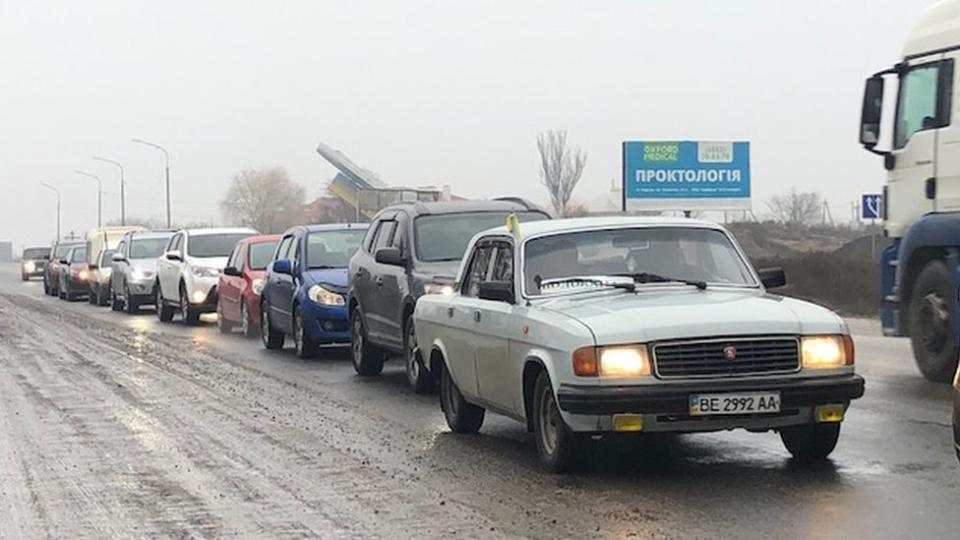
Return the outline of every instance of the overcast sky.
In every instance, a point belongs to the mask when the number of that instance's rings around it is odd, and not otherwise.
[[[39,184],[47,180],[63,193],[63,230],[85,231],[96,224],[95,182],[72,172],[79,168],[103,177],[105,220],[119,217],[119,171],[89,158],[97,154],[123,162],[126,169],[128,216],[162,217],[162,153],[130,142],[134,136],[167,146],[171,155],[174,221],[219,221],[218,203],[232,174],[246,166],[282,166],[315,197],[335,171],[315,153],[316,142],[325,141],[395,185],[450,184],[456,193],[472,197],[518,195],[546,202],[537,174],[536,134],[546,128],[563,128],[590,156],[575,199],[586,200],[605,190],[620,173],[620,144],[622,140],[732,139],[752,142],[754,210],[764,214],[768,197],[794,185],[829,197],[835,217],[847,219],[850,203],[861,192],[882,188],[882,163],[859,147],[856,137],[863,78],[897,61],[905,34],[928,0],[693,1],[370,1],[74,1],[0,0],[0,239],[46,244],[54,234],[54,201]]]

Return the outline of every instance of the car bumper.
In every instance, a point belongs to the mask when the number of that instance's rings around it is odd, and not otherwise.
[[[194,311],[202,313],[211,313],[217,310],[218,296],[217,285],[219,281],[219,277],[198,277],[191,275],[185,276],[186,289],[190,306]]]
[[[650,385],[646,386],[585,386],[561,385],[557,393],[558,403],[565,419],[574,431],[613,431],[613,416],[621,414],[643,415],[643,431],[672,431],[677,432],[710,431],[739,428],[763,430],[792,425],[811,423],[814,419],[814,410],[818,405],[841,404],[845,406],[852,400],[861,397],[864,391],[864,380],[858,374],[817,378],[787,378],[762,380]],[[692,394],[713,393],[763,392],[776,391],[781,395],[780,413],[710,416],[690,416],[690,398]]]
[[[350,343],[350,338],[347,306],[330,306],[322,305],[311,302],[306,302],[303,308],[306,332],[313,341],[320,344]]]
[[[155,281],[151,280],[147,280],[145,281],[127,281],[127,289],[132,299],[136,300],[139,304],[155,301]]]

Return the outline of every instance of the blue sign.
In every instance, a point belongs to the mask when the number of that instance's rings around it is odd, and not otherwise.
[[[623,143],[624,210],[647,210],[750,209],[750,155],[749,142],[667,141],[629,141]]]
[[[877,194],[862,194],[861,199],[861,218],[865,220],[874,220],[881,219],[882,213],[883,198],[881,194]]]

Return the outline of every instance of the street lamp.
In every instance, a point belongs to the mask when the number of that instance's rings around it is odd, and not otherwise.
[[[60,191],[55,187],[47,183],[41,183],[41,186],[53,191],[56,195],[57,199],[56,235],[56,241],[60,241],[61,219],[61,198]]]
[[[85,176],[96,180],[98,187],[98,193],[97,212],[98,217],[97,220],[97,226],[98,228],[102,227],[102,184],[101,180],[98,176],[79,170],[73,171],[77,174]]]
[[[168,151],[160,145],[136,138],[131,140],[132,142],[149,146],[161,150],[165,157],[165,176],[166,208],[166,225],[168,229],[172,227],[171,222],[170,193],[170,161]]]
[[[97,156],[93,156],[92,159],[112,164],[116,166],[120,169],[120,192],[121,214],[121,225],[125,225],[125,191],[124,170],[122,166],[119,162],[109,159]]]

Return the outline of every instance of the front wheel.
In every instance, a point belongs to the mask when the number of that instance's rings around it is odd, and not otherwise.
[[[440,397],[441,407],[448,425],[452,432],[463,434],[470,434],[477,433],[482,426],[485,416],[485,409],[467,402],[462,395],[445,366],[442,366],[440,377]]]
[[[171,322],[174,315],[173,307],[168,305],[165,301],[163,297],[159,282],[156,287],[156,312],[160,322]]]
[[[355,371],[362,376],[373,376],[378,375],[382,372],[385,354],[374,345],[368,343],[367,334],[362,315],[359,309],[354,309],[350,316],[351,342],[351,355]]]
[[[783,444],[794,458],[801,461],[817,461],[825,459],[835,449],[840,433],[840,423],[832,423],[828,424],[811,424],[781,428],[780,434]]]
[[[188,295],[185,287],[181,285],[180,292],[180,305],[182,322],[187,325],[192,326],[199,324],[200,318],[200,313],[192,308],[190,304]]]
[[[258,326],[256,322],[252,320],[246,302],[242,301],[240,306],[241,311],[240,315],[241,319],[241,331],[244,336],[251,339],[257,337],[258,330]]]
[[[957,369],[960,344],[955,327],[954,296],[950,272],[943,262],[935,260],[927,263],[918,276],[910,298],[909,321],[911,344],[916,362],[923,375],[931,382],[949,383]]]
[[[584,436],[572,432],[563,420],[557,405],[549,376],[546,371],[542,371],[536,380],[533,399],[533,430],[538,452],[541,462],[550,472],[559,473],[566,472],[572,469],[579,459],[584,442]]]
[[[140,307],[136,299],[132,297],[128,285],[125,285],[124,289],[125,299],[125,307],[127,314],[134,315],[138,313]]]
[[[422,394],[426,394],[432,392],[436,387],[436,382],[432,373],[425,368],[420,354],[418,354],[416,336],[414,322],[412,316],[408,316],[404,324],[405,332],[404,357],[408,382],[415,393]]]
[[[301,306],[297,305],[294,311],[293,318],[293,333],[296,355],[301,359],[313,358],[318,352],[318,346],[316,342],[311,339],[306,330],[304,316]]]

